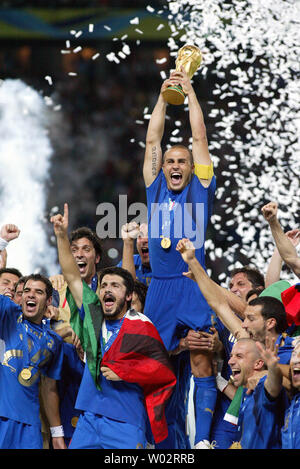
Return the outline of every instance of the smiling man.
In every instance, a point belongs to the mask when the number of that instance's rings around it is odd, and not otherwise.
[[[238,436],[240,449],[281,449],[281,430],[285,408],[287,403],[287,399],[282,387],[282,374],[278,364],[278,359],[274,339],[267,339],[265,347],[251,339],[244,338],[237,341],[232,350],[230,360],[228,362],[232,370],[233,380],[235,387],[243,386],[243,390],[241,406],[238,419]],[[256,376],[258,377],[259,381],[253,393],[247,393],[248,380]],[[267,368],[267,374],[261,379],[259,373]]]
[[[2,268],[4,269],[0,269],[0,294],[1,294],[8,297],[8,298],[12,299],[14,298],[15,288],[19,280],[22,276],[21,272],[17,269],[13,268]]]
[[[44,317],[46,311],[52,300],[52,286],[50,281],[45,277],[39,274],[33,274],[25,278],[21,307],[3,295],[0,296],[0,336],[5,344],[4,356],[0,368],[0,448],[15,449],[42,449],[43,445],[39,412],[39,386],[40,380],[45,411],[53,433],[53,448],[65,448],[64,441],[60,426],[59,403],[56,382],[60,377],[63,356],[60,337],[50,329],[49,322]]]
[[[88,227],[79,227],[71,232],[69,239],[71,247],[71,251],[73,255],[79,270],[81,278],[98,294],[100,286],[99,284],[98,269],[102,254],[102,247],[101,242],[97,235]],[[70,310],[66,298],[67,283],[63,278],[63,282],[57,286],[57,291],[54,289],[54,297],[56,299],[53,303],[59,310],[59,314],[56,322],[55,329],[57,332],[64,328],[65,326],[70,324]],[[56,288],[55,279],[56,281],[57,276],[51,277],[54,288]]]

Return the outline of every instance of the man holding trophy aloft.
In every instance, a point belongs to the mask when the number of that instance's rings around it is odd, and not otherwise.
[[[205,258],[204,245],[206,228],[211,215],[216,183],[209,151],[203,114],[190,79],[201,63],[201,52],[197,47],[188,45],[180,49],[176,63],[176,69],[162,85],[158,99],[150,119],[146,139],[146,146],[143,172],[147,195],[149,244],[150,261],[153,277],[146,297],[145,313],[153,322],[157,328],[167,349],[172,353],[177,372],[178,388],[173,400],[183,398],[190,378],[179,375],[184,368],[184,358],[187,354],[185,344],[184,338],[189,330],[206,332],[208,338],[214,313],[209,307],[196,284],[182,274],[188,270],[176,248],[179,239],[185,237],[193,240],[198,260],[204,268]],[[209,440],[210,428],[217,395],[215,380],[212,368],[212,353],[192,349],[189,354],[191,367],[195,385],[194,398],[196,425],[195,448],[210,448]],[[187,98],[192,138],[192,152],[182,144],[173,146],[163,153],[161,146],[164,130],[167,102],[174,104],[182,104]],[[184,448],[178,426],[179,416],[179,401],[169,403],[167,410],[169,425],[169,437],[160,448]]]

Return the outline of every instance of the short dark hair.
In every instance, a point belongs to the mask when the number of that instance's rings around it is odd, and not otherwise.
[[[15,292],[20,284],[25,284],[26,278],[26,276],[21,276],[17,282],[15,286]]]
[[[22,275],[20,271],[18,269],[14,268],[3,268],[1,269],[0,270],[0,276],[4,273],[9,273],[15,275],[20,278],[21,276],[22,278]]]
[[[31,274],[25,277],[24,288],[26,284],[29,280],[38,281],[40,281],[44,283],[46,288],[46,294],[47,300],[52,296],[53,290],[52,284],[50,280],[45,276],[39,273],[35,274]]]
[[[182,149],[182,150],[186,150],[188,153],[190,158],[190,162],[192,166],[194,163],[194,161],[192,153],[189,148],[184,145],[178,144],[172,146],[165,151],[163,155],[163,163],[165,159],[165,154],[169,151],[175,148]]]
[[[288,326],[286,316],[286,312],[284,307],[280,300],[276,298],[269,296],[262,296],[264,297],[259,297],[250,301],[248,306],[258,306],[256,305],[262,306],[261,314],[265,320],[273,317],[276,321],[276,325],[275,329],[276,333],[280,334],[286,330]]]
[[[79,227],[71,232],[69,237],[70,245],[74,241],[82,238],[86,238],[90,240],[92,243],[96,253],[101,259],[103,253],[102,244],[100,239],[95,232],[93,232],[90,228],[86,227]]]
[[[258,269],[252,268],[248,266],[244,266],[244,267],[233,269],[230,274],[230,278],[232,279],[236,274],[240,273],[244,273],[247,277],[249,281],[253,286],[254,289],[263,288],[264,290],[265,286],[265,280],[263,275]]]
[[[126,295],[129,295],[133,293],[134,289],[134,280],[131,274],[128,270],[115,266],[111,266],[113,267],[107,267],[101,270],[99,276],[99,284],[101,285],[102,280],[105,275],[116,275],[120,276],[123,280],[126,287]],[[131,303],[131,300],[127,302],[127,307],[129,308]]]
[[[134,289],[133,291],[137,294],[138,298],[141,303],[142,307],[142,311],[140,312],[143,312],[148,288],[144,283],[138,280],[135,280],[134,283]]]
[[[248,301],[248,300],[251,296],[255,294],[256,296],[257,294],[257,298],[262,292],[262,290],[260,289],[251,289],[251,291],[250,289],[246,295],[246,301]]]

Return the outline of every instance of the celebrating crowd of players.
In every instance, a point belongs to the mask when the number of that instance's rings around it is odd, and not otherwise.
[[[300,276],[300,260],[296,248],[300,240],[299,228],[284,234],[278,220],[277,203],[271,202],[261,209],[269,225],[276,246],[266,276],[249,266],[231,271],[229,289],[224,289],[206,274],[204,244],[206,228],[212,212],[216,180],[209,152],[202,110],[188,76],[183,70],[174,72],[163,83],[148,126],[143,173],[147,194],[148,222],[141,225],[131,222],[122,227],[123,256],[119,266],[98,269],[102,254],[101,241],[91,229],[82,226],[69,234],[68,207],[65,203],[64,212],[51,218],[56,239],[61,273],[49,279],[39,273],[23,277],[17,268],[7,268],[6,246],[20,235],[19,227],[4,224],[0,233],[1,268],[0,275],[0,448],[19,449],[40,448],[69,449],[135,449],[144,448],[167,449],[253,449],[300,448],[300,435],[297,431],[300,388],[300,328],[300,287],[280,278],[281,265],[285,262],[296,276]],[[180,85],[187,97],[192,138],[192,151],[181,145],[173,146],[163,153],[161,149],[167,105],[162,95],[166,87]],[[188,225],[193,233],[193,242],[185,230]],[[193,394],[192,405],[188,397]]]

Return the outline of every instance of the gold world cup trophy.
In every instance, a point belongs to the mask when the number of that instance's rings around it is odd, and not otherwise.
[[[201,63],[202,59],[202,55],[200,49],[193,45],[185,45],[179,49],[178,54],[176,61],[176,71],[181,71],[182,66],[189,77],[191,79],[194,74],[199,67]],[[169,86],[163,93],[163,97],[166,102],[170,104],[177,105],[183,104],[186,96],[180,84],[174,86]]]

